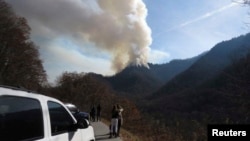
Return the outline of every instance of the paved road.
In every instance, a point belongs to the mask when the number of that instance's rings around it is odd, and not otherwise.
[[[103,123],[101,122],[92,122],[91,125],[93,126],[95,134],[96,141],[123,141],[118,137],[116,138],[112,137],[114,138],[109,138],[109,127]]]

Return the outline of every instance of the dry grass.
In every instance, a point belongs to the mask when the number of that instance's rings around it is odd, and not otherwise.
[[[121,129],[121,137],[123,141],[140,141],[140,139],[139,138],[128,131],[124,130],[126,129]]]

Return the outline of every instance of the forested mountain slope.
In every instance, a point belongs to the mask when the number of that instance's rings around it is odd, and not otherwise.
[[[189,119],[196,120],[200,122],[209,123],[250,123],[249,115],[250,116],[249,110],[250,104],[250,86],[249,88],[250,80],[250,53],[247,56],[241,59],[237,62],[224,69],[221,73],[214,78],[210,80],[205,82],[201,85],[176,93],[169,95],[165,95],[160,98],[154,99],[150,99],[150,104],[148,108],[152,111],[157,113],[161,113],[164,118],[165,119],[170,121],[174,118]]]
[[[152,97],[156,97],[162,95],[168,94],[172,94],[197,86],[221,73],[221,71],[233,63],[237,62],[242,57],[246,56],[250,49],[250,34],[248,34],[243,36],[243,35],[237,38],[234,38],[228,41],[224,41],[218,44],[209,51],[198,60],[190,67],[186,70],[178,75],[170,81],[165,84],[159,91],[155,93]]]
[[[250,46],[249,33],[248,35],[233,39],[227,42],[223,42],[214,47],[214,48],[195,63],[186,71],[182,73],[168,83],[154,95],[148,97],[144,105],[144,109],[147,109],[146,113],[149,113],[166,126],[172,134],[178,134],[187,140],[202,140],[206,139],[207,127],[208,124],[249,124],[250,122],[249,116],[250,98],[249,91],[250,93],[250,52],[249,50]]]

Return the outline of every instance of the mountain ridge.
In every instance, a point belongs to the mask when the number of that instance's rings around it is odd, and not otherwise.
[[[144,67],[138,66],[129,66],[119,73],[113,76],[109,77],[105,77],[105,79],[114,89],[120,93],[129,97],[137,97],[139,98],[144,97],[150,94],[158,89],[164,84],[180,73],[185,70],[189,67],[197,60],[202,56],[200,55],[195,57],[181,60],[182,59],[174,60],[170,61],[169,63],[161,64],[149,64],[149,69]]]
[[[245,34],[247,35],[242,35],[236,38],[232,38],[231,40],[221,42],[216,45],[209,51],[193,64],[186,70],[175,77],[161,88],[160,87],[159,91],[152,95],[152,97],[159,95],[162,95],[163,93],[168,94],[175,93],[184,89],[187,89],[194,86],[197,86],[206,81],[213,78],[217,75],[224,69],[232,63],[247,55],[250,49],[250,34]]]

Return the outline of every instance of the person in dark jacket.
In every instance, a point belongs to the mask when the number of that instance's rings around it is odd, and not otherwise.
[[[96,109],[94,105],[93,105],[90,112],[91,119],[94,123],[95,122],[96,114]]]
[[[101,108],[100,104],[98,104],[97,109],[97,121],[100,121],[101,119]]]
[[[112,138],[112,136],[117,137],[118,135],[117,136],[118,126],[118,111],[115,105],[114,104],[111,114],[111,121],[110,130],[110,134],[109,138]]]

